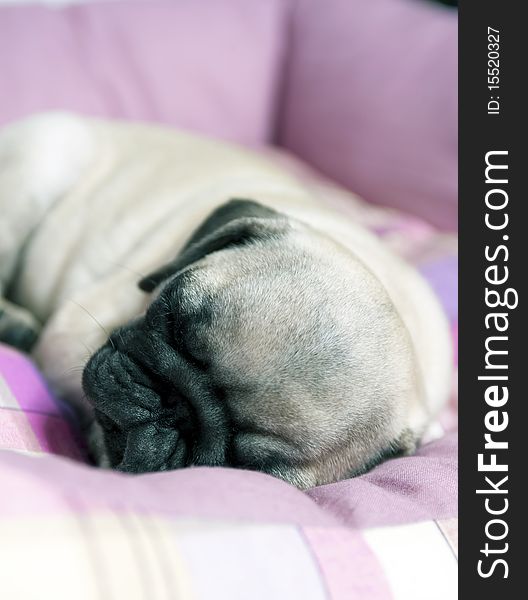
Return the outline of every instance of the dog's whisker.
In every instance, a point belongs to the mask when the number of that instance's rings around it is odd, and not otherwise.
[[[68,368],[64,370],[59,373],[59,378],[61,378],[61,380],[64,376],[75,375],[80,375],[84,371],[85,365],[86,364],[83,364],[79,365],[75,365]]]
[[[63,371],[61,375],[73,374],[82,373],[83,370],[85,365],[76,365],[71,367],[70,367],[64,371]]]
[[[83,342],[81,342],[84,347],[85,347],[86,351],[85,360],[88,360],[95,352],[95,350],[91,348],[86,344]]]
[[[115,350],[116,349],[114,344],[111,338],[109,333],[103,326],[96,318],[96,317],[89,312],[86,308],[79,303],[74,300],[70,299],[71,303],[72,302],[81,308],[86,314],[92,318],[95,323],[99,326],[104,333],[105,333],[108,340],[114,349]]]
[[[147,276],[142,273],[131,268],[126,265],[123,264],[112,260],[113,261],[109,261],[112,265],[116,266],[132,273],[136,275],[141,279],[143,279]]]

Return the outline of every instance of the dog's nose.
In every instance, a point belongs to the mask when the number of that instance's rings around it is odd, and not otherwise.
[[[126,429],[141,423],[152,421],[153,415],[159,411],[159,396],[151,387],[150,380],[139,365],[128,355],[107,344],[94,354],[87,364],[83,372],[83,389],[91,404],[119,426]]]

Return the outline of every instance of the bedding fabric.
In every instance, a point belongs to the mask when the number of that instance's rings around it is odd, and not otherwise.
[[[57,9],[40,6],[0,7],[0,111],[0,125],[38,111],[65,109],[91,115],[159,122],[229,140],[250,144],[266,141],[271,125],[277,70],[283,46],[281,36],[282,0],[249,3],[245,0],[219,0],[194,2],[157,0],[132,2],[100,2]]]
[[[457,221],[457,22],[456,12],[418,0],[332,0],[331,7],[318,0],[132,0],[90,3],[58,8],[35,6],[0,6],[0,124],[40,110],[67,109],[94,115],[154,121],[252,145],[275,141],[370,201],[412,212],[443,228],[455,230]]]

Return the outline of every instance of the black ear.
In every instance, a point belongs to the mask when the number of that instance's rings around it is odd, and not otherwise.
[[[256,240],[274,236],[285,231],[288,225],[287,218],[276,211],[251,200],[233,199],[217,208],[198,228],[192,235],[176,259],[140,280],[139,285],[140,289],[146,292],[151,292],[162,282],[179,271],[209,254],[227,247],[251,242]]]

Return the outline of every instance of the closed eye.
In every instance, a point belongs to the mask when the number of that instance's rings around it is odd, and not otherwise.
[[[297,464],[303,461],[304,458],[302,452],[295,443],[279,435],[269,432],[260,431],[256,428],[247,427],[242,430],[237,430],[234,441],[231,458],[236,466],[243,466],[247,468],[255,468],[259,470],[266,470],[268,466],[277,464],[290,465]]]

